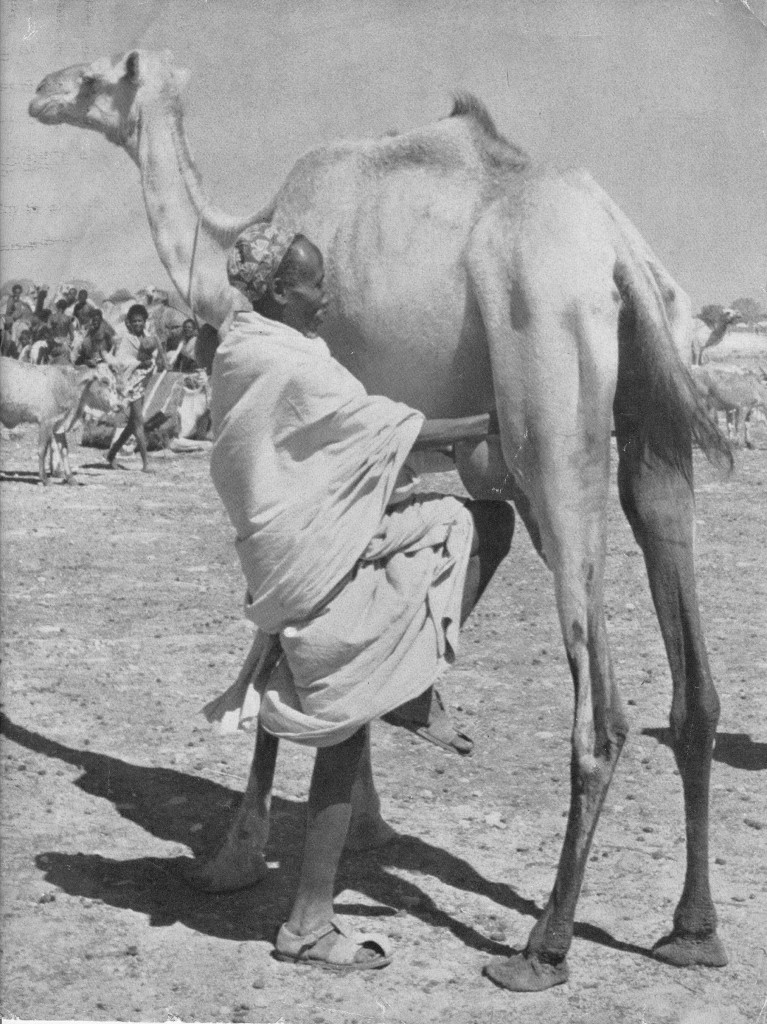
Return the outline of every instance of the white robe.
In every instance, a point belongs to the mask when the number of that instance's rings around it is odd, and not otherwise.
[[[331,356],[325,343],[254,313],[238,313],[213,365],[211,414],[216,438],[211,457],[211,475],[236,531],[236,547],[247,582],[246,613],[259,630],[238,682],[204,710],[210,720],[221,720],[229,710],[243,720],[252,714],[254,691],[260,695],[260,721],[272,734],[321,747],[343,741],[362,725],[423,692],[455,655],[464,582],[473,533],[472,517],[458,499],[433,495],[390,507],[397,479],[424,420],[419,412],[381,396],[369,396],[360,382]],[[274,669],[267,653],[278,638],[282,656]]]

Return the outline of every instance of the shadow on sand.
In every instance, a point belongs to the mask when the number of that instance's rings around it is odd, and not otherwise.
[[[748,771],[758,771],[767,770],[767,743],[753,741],[749,735],[723,732],[717,734],[713,757],[717,761],[728,765],[736,769]],[[642,730],[642,735],[652,736],[661,744],[671,747],[671,736],[669,728],[647,728]]]
[[[40,478],[37,470],[16,470],[2,469],[0,472],[0,482],[11,482],[40,485]]]
[[[154,927],[180,922],[191,929],[220,938],[273,941],[279,925],[287,918],[298,878],[303,841],[305,804],[275,797],[272,807],[272,832],[266,860],[278,862],[259,885],[230,894],[207,895],[188,887],[178,870],[189,859],[145,857],[122,861],[92,854],[51,851],[36,854],[35,863],[45,874],[45,880],[72,895],[80,895],[146,915]],[[222,785],[172,769],[138,766],[104,754],[70,748],[12,722],[0,715],[0,732],[8,739],[36,753],[74,765],[83,772],[74,784],[85,793],[111,801],[118,813],[160,839],[189,845],[196,856],[209,854],[217,847],[240,794]],[[432,875],[451,887],[485,896],[501,907],[537,919],[542,912],[536,903],[520,896],[511,886],[487,880],[464,860],[413,836],[405,835],[374,852],[345,855],[339,874],[337,889],[351,888],[379,905],[336,903],[337,912],[374,917],[408,913],[431,925],[446,928],[470,948],[497,955],[512,952],[508,946],[493,941],[443,910],[414,883],[387,871],[391,868]],[[575,923],[575,936],[616,950],[651,957],[651,950],[615,940],[609,933],[591,924]]]

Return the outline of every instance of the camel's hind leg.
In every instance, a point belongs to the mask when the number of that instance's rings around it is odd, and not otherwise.
[[[636,458],[637,444],[628,419],[616,414],[617,439],[620,458],[618,477],[621,503],[644,554],[651,590],[674,680],[670,721],[674,753],[683,784],[687,840],[687,866],[683,892],[675,913],[672,933],[656,945],[656,956],[679,967],[694,964],[722,967],[728,959],[716,932],[716,915],[710,892],[708,861],[709,787],[713,748],[720,704],[712,681],[700,622],[693,563],[694,507],[690,441],[683,454],[683,465],[678,468],[661,463],[648,453],[643,460]]]
[[[603,582],[606,540],[605,509],[608,495],[609,459],[607,450],[609,431],[607,427],[600,442],[576,431],[563,433],[556,443],[529,441],[524,457],[531,478],[526,490],[542,540],[543,552],[554,577],[558,611],[575,690],[574,720],[571,740],[570,803],[567,827],[555,883],[546,906],[530,935],[524,953],[510,960],[496,960],[488,966],[488,975],[499,984],[515,990],[540,989],[567,980],[565,958],[571,944],[574,915],[592,840],[602,807],[627,731],[622,703],[614,681],[607,640],[603,603]]]
[[[532,931],[524,954],[492,961],[486,971],[496,983],[513,990],[538,990],[567,980],[565,957],[571,945],[574,915],[595,828],[627,730],[621,701],[615,686],[607,642],[603,603],[603,582],[606,542],[606,510],[609,492],[611,404],[617,375],[617,299],[611,286],[611,253],[607,247],[588,267],[570,248],[547,245],[544,252],[515,250],[510,295],[507,269],[512,244],[497,236],[492,227],[477,240],[476,262],[472,261],[472,282],[479,299],[489,340],[504,458],[529,502],[547,564],[553,572],[558,612],[575,689],[575,710],[571,744],[571,787],[569,817],[555,883],[546,907]],[[578,224],[570,221],[561,230],[578,232]]]

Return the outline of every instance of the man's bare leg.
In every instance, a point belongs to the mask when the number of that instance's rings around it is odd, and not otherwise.
[[[268,734],[259,725],[254,757],[245,793],[221,847],[213,857],[200,863],[193,862],[185,872],[187,880],[206,891],[219,892],[229,891],[253,885],[262,880],[267,870],[263,854],[269,836],[269,811],[278,744],[278,740]],[[514,512],[506,502],[468,502],[475,524],[475,537],[465,585],[462,622],[467,618],[511,544],[514,526]],[[397,837],[397,832],[383,820],[372,770],[369,724],[363,730],[362,750],[350,797],[350,823],[348,827],[347,849],[357,851],[379,847]]]
[[[278,935],[277,956],[283,959],[294,959],[298,957],[326,961],[339,939],[339,932],[329,927],[334,916],[333,899],[337,869],[346,842],[351,816],[351,799],[367,743],[367,729],[362,728],[342,743],[318,750],[309,794],[306,839],[298,889],[290,916]],[[354,961],[381,960],[381,954],[361,945],[352,955]],[[320,937],[315,939],[304,953],[297,952],[303,947],[301,939],[319,932]]]
[[[364,744],[359,763],[359,768],[351,791],[351,817],[346,844],[346,849],[357,852],[379,847],[397,838],[399,834],[381,817],[381,802],[375,786],[372,767],[371,748],[371,728],[369,724],[364,727]]]
[[[272,788],[279,741],[258,725],[254,756],[246,788],[221,846],[211,858],[192,861],[184,870],[186,880],[204,891],[223,892],[255,885],[264,878],[268,870],[264,855],[269,836]],[[395,838],[397,834],[380,816],[380,800],[376,791],[372,771],[370,747],[370,727],[363,728],[363,747],[358,774],[352,787],[351,804],[351,823],[348,846],[356,851],[377,847]]]

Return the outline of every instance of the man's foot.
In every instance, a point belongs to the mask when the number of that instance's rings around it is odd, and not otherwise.
[[[355,932],[335,915],[331,921],[304,935],[295,934],[285,924],[281,927],[277,937],[274,955],[278,960],[310,965],[338,973],[347,973],[355,971],[377,969],[387,966],[392,960],[387,939],[381,935]]]
[[[417,697],[381,717],[384,722],[404,728],[446,750],[465,756],[472,753],[474,743],[469,736],[456,730],[449,717],[439,692],[433,687]]]
[[[127,470],[126,466],[116,460],[116,456],[107,455],[106,462],[106,468],[110,470]]]
[[[148,464],[144,464],[142,467],[142,472],[146,474],[153,475],[156,473],[155,469]]]

